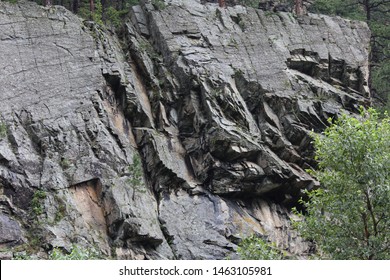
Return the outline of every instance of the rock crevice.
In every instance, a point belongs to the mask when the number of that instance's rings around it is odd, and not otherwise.
[[[335,117],[342,111],[357,112],[359,105],[369,103],[368,76],[369,30],[364,23],[310,14],[297,18],[286,12],[272,13],[238,5],[220,9],[217,3],[203,3],[199,0],[167,0],[163,9],[159,10],[146,0],[132,8],[129,21],[116,34],[93,23],[83,21],[61,7],[43,8],[31,3],[12,4],[0,2],[0,76],[1,122],[6,128],[0,139],[0,229],[5,233],[0,245],[15,254],[27,246],[38,257],[45,257],[54,246],[69,250],[72,243],[94,247],[103,254],[122,259],[213,259],[234,258],[237,244],[244,237],[255,234],[268,238],[289,254],[305,258],[312,248],[290,228],[290,210],[304,190],[318,186],[318,182],[304,171],[315,166],[309,131],[322,132],[329,117]],[[39,232],[39,242],[33,238],[31,232]]]

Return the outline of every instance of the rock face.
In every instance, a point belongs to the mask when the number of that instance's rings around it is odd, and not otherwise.
[[[103,255],[128,259],[219,259],[233,257],[238,241],[252,233],[266,237],[288,253],[302,257],[310,252],[310,246],[290,228],[291,209],[304,190],[319,185],[304,169],[315,167],[309,131],[321,132],[329,119],[342,111],[355,112],[359,106],[369,103],[368,76],[369,29],[362,23],[312,14],[298,18],[289,13],[271,13],[238,5],[220,9],[217,4],[194,0],[167,0],[164,5],[155,6],[147,0],[132,8],[130,19],[117,35],[90,22],[85,22],[62,7],[43,8],[32,3],[0,4],[0,98],[1,102],[0,135],[0,246],[16,254],[21,250],[42,258],[55,246],[69,250],[74,243],[94,248]]]

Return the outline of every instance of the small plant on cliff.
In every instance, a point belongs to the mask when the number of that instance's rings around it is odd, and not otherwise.
[[[257,9],[259,4],[259,1],[257,0],[239,0],[238,3],[244,6],[255,8]]]
[[[6,138],[7,132],[7,128],[5,123],[1,121],[0,122],[0,139],[4,138],[5,136]]]
[[[68,253],[64,253],[64,251],[59,248],[54,248],[50,254],[49,255],[49,259],[52,260],[86,260],[97,259],[101,259],[101,257],[93,250],[80,247],[76,245],[72,245],[72,250]]]
[[[152,4],[154,5],[157,10],[162,10],[166,8],[166,3],[162,0],[152,0]]]
[[[65,201],[59,196],[57,195],[55,195],[54,198],[57,208],[54,218],[54,224],[55,224],[61,221],[66,215],[66,210],[67,210]]]
[[[134,155],[133,158],[133,163],[130,167],[129,165],[129,171],[131,175],[131,177],[129,180],[129,182],[132,187],[136,187],[140,185],[142,182],[143,171],[142,170],[142,165],[140,157],[138,155]]]
[[[6,1],[3,0],[4,2],[8,2],[14,4],[15,4],[19,1],[17,0],[4,0]]]
[[[108,23],[114,26],[115,27],[120,27],[123,21],[123,20],[124,15],[129,11],[125,10],[118,10],[113,7],[108,7],[105,14],[106,18],[106,24]]]
[[[34,192],[33,197],[31,201],[31,206],[33,211],[37,216],[43,214],[44,210],[43,201],[46,197],[47,196],[46,192],[41,190],[38,190]]]
[[[60,161],[60,165],[63,169],[67,169],[72,166],[71,165],[71,164],[69,160],[63,157],[62,157]]]
[[[320,257],[334,259],[390,259],[390,237],[389,233],[390,225],[390,118],[386,115],[382,120],[374,109],[369,109],[368,111],[362,110],[360,120],[343,114],[337,121],[333,121],[322,135],[314,135],[314,145],[316,149],[316,158],[319,163],[319,169],[313,173],[321,183],[322,188],[308,192],[309,201],[301,201],[308,214],[298,213],[302,219],[294,223],[296,227],[303,236],[314,241],[317,245]]]
[[[284,254],[278,249],[274,243],[268,242],[262,238],[253,235],[249,237],[242,240],[238,247],[237,252],[242,260],[280,260],[284,258]]]
[[[12,260],[33,260],[33,258],[25,252],[18,252],[13,254]]]

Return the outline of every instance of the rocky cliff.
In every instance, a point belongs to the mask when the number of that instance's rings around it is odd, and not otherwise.
[[[355,112],[359,106],[369,102],[368,75],[369,30],[364,23],[312,14],[297,18],[292,13],[262,11],[237,5],[222,10],[216,3],[203,3],[199,0],[167,0],[163,1],[141,1],[141,5],[132,8],[129,21],[116,33],[79,18],[60,6],[45,8],[26,2],[16,4],[0,3],[0,248],[3,259],[24,253],[43,259],[55,246],[69,251],[73,244],[94,248],[106,257],[134,259],[219,259],[233,257],[238,241],[254,233],[266,237],[288,253],[302,257],[310,253],[311,245],[302,240],[290,227],[291,209],[304,190],[319,185],[305,170],[315,167],[310,131],[320,132],[326,125],[328,119],[343,111]]]

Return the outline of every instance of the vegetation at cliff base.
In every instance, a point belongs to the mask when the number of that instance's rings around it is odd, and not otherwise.
[[[296,209],[292,209],[298,217],[292,221],[293,225],[303,237],[315,244],[317,250],[315,258],[324,259],[390,259],[390,129],[390,117],[385,113],[383,117],[373,109],[361,110],[360,118],[355,118],[344,114],[334,121],[329,119],[330,125],[322,134],[313,134],[317,160],[319,164],[318,169],[310,172],[321,182],[321,188],[305,192],[308,198],[299,200],[305,210],[301,212]],[[266,241],[261,238],[253,236],[245,239],[240,243],[237,251],[241,259],[261,259],[265,260],[286,259],[285,255],[276,245]]]
[[[237,252],[241,260],[281,260],[285,258],[285,255],[281,251],[281,250],[277,248],[276,244],[269,242],[262,238],[253,235],[249,237],[242,240],[237,248]]]
[[[322,188],[307,192],[309,200],[301,202],[306,210],[306,215],[299,213],[301,220],[294,223],[299,232],[306,238],[314,241],[317,246],[319,258],[340,259],[390,259],[390,126],[390,118],[386,115],[382,120],[374,109],[369,109],[368,111],[362,110],[360,120],[343,114],[338,120],[332,122],[322,135],[315,135],[316,158],[319,163],[319,169],[313,173],[321,183]]]
[[[76,245],[73,245],[71,250],[69,253],[65,253],[64,251],[59,248],[54,248],[50,254],[49,255],[49,259],[52,260],[81,260],[102,259],[102,257],[97,254],[94,250],[90,249],[83,248]]]

